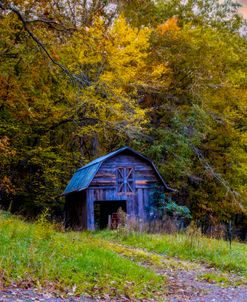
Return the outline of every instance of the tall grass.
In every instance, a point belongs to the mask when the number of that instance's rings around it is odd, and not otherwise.
[[[133,300],[151,297],[154,292],[156,301],[160,297],[164,298],[166,289],[166,279],[157,275],[152,271],[120,256],[121,252],[111,242],[116,242],[134,247],[144,248],[149,251],[190,260],[203,261],[224,271],[231,271],[239,273],[247,277],[247,245],[233,242],[231,251],[228,243],[222,240],[209,239],[196,232],[185,234],[162,235],[133,232],[123,230],[79,233],[58,231],[43,218],[33,224],[25,222],[8,214],[0,212],[0,288],[14,283],[19,286],[30,287],[30,286],[51,288],[51,291],[105,297],[112,300],[123,296]],[[124,251],[131,254],[131,249]]]
[[[76,233],[72,232],[64,233],[55,231],[52,225],[49,224],[43,219],[34,224],[25,223],[18,219],[13,217],[8,217],[0,214],[0,282],[3,286],[7,286],[14,282],[21,286],[41,286],[50,287],[54,290],[61,290],[67,293],[82,293],[88,295],[107,295],[111,297],[115,297],[123,295],[134,299],[140,297],[149,297],[153,291],[159,291],[164,285],[164,280],[153,272],[137,265],[129,260],[122,257],[101,244],[101,239],[93,238],[89,233]]]
[[[247,245],[236,242],[233,242],[230,250],[229,243],[223,240],[219,240],[208,238],[197,232],[192,232],[188,234],[181,234],[179,233],[171,235],[165,234],[151,234],[134,232],[108,231],[103,231],[93,234],[98,238],[102,238],[106,240],[112,240],[131,246],[145,249],[151,251],[170,256],[178,257],[182,259],[201,261],[225,271],[230,271],[241,274],[247,277]]]

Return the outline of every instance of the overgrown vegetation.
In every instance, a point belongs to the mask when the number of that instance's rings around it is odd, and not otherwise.
[[[77,293],[102,297],[120,297],[121,295],[131,298],[139,298],[143,297],[148,298],[155,291],[160,293],[160,295],[164,295],[166,280],[158,276],[153,272],[138,265],[120,256],[115,252],[100,239],[95,238],[87,233],[77,233],[71,232],[65,233],[56,231],[52,225],[48,223],[44,217],[40,219],[34,224],[26,223],[8,214],[0,212],[0,287],[15,284],[25,288],[32,287],[45,287],[54,292],[77,294]]]
[[[247,248],[246,244],[242,244],[237,242],[233,242],[231,250],[229,244],[229,243],[223,240],[217,240],[212,238],[208,238],[202,235],[197,229],[193,228],[194,229],[188,229],[187,233],[175,234],[170,235],[166,234],[159,235],[157,234],[150,234],[134,232],[116,231],[104,231],[95,233],[95,237],[107,240],[111,240],[134,247],[147,249],[146,250],[170,256],[178,257],[182,259],[205,262],[224,271],[230,271],[242,274],[247,277]]]
[[[35,216],[48,206],[56,216],[60,214],[64,203],[58,198],[74,170],[94,158],[126,144],[144,153],[155,161],[168,184],[177,189],[176,202],[190,208],[192,215],[206,227],[219,222],[233,220],[246,227],[246,204],[247,162],[246,151],[247,55],[246,22],[238,13],[239,5],[233,1],[198,0],[186,1],[177,0],[161,1],[103,1],[17,0],[9,1],[1,0],[0,8],[0,204],[6,209],[29,216]]]
[[[81,294],[85,296],[101,297],[106,299],[127,298],[132,300],[154,298],[153,294],[155,293],[155,301],[164,300],[168,286],[166,275],[158,275],[157,271],[164,269],[197,269],[198,263],[203,262],[218,268],[225,273],[217,272],[203,273],[198,275],[201,279],[228,285],[226,272],[233,272],[243,276],[235,280],[236,284],[247,284],[247,246],[233,241],[231,250],[226,242],[207,238],[195,233],[164,235],[152,235],[129,232],[125,230],[92,232],[63,232],[63,228],[59,225],[53,225],[47,222],[45,215],[41,216],[38,221],[32,224],[24,221],[6,212],[0,212],[0,288],[13,285],[25,288],[33,287],[40,288],[44,287],[54,293],[66,295],[72,295]],[[193,260],[193,262],[184,262],[179,259],[186,259]],[[167,255],[176,257],[162,257]]]
[[[156,189],[149,195],[150,201],[150,206],[146,209],[149,216],[149,220],[162,220],[163,217],[168,214],[172,217],[176,217],[184,219],[188,219],[192,218],[191,215],[189,208],[185,206],[180,206],[176,204],[177,203],[172,200],[171,196],[166,196],[166,194],[162,192],[161,192],[157,189]]]

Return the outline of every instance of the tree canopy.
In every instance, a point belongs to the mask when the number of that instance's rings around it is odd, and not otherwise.
[[[156,1],[149,0],[117,1],[46,0],[38,1],[0,1],[0,204],[13,211],[33,216],[48,206],[56,215],[62,208],[61,194],[73,171],[93,158],[127,144],[144,153],[155,161],[166,181],[179,192],[175,196],[176,201],[189,207],[194,218],[209,223],[228,220],[238,215],[246,218],[247,196],[247,55],[246,22],[238,13],[239,4],[233,1],[194,0],[184,1],[178,0]]]

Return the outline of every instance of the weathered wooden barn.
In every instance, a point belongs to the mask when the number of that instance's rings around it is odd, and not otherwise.
[[[123,148],[96,159],[76,171],[66,188],[63,194],[66,200],[65,205],[65,223],[67,227],[71,227],[77,229],[84,229],[93,230],[107,227],[110,217],[116,213],[120,207],[124,210],[129,217],[134,217],[145,222],[148,218],[148,209],[151,193],[158,188],[164,192],[172,192],[159,173],[153,162],[148,158],[128,147]]]

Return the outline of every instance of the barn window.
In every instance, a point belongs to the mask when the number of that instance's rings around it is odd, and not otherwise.
[[[134,193],[134,169],[129,167],[122,167],[117,169],[117,179],[118,193]]]

